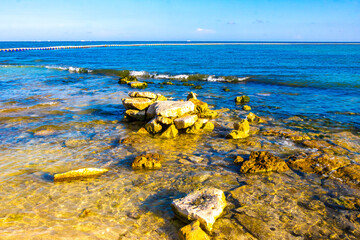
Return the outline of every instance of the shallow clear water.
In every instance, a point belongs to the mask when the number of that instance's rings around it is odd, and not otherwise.
[[[254,131],[280,128],[300,131],[311,136],[322,133],[329,142],[347,141],[347,153],[341,154],[355,163],[359,163],[360,91],[360,45],[241,45],[237,46],[167,46],[76,49],[50,51],[0,52],[0,202],[0,238],[13,239],[24,237],[38,239],[60,238],[97,239],[177,239],[177,230],[185,224],[175,219],[170,207],[172,199],[182,197],[193,189],[209,186],[220,188],[225,192],[229,206],[225,215],[217,222],[213,235],[214,239],[236,239],[234,233],[242,234],[249,233],[258,238],[271,235],[259,235],[236,211],[244,212],[255,218],[267,213],[279,219],[292,208],[293,216],[288,222],[262,221],[265,227],[275,224],[278,238],[316,239],[329,237],[355,239],[360,236],[358,220],[347,222],[341,218],[356,216],[358,208],[341,210],[328,204],[329,198],[349,197],[358,199],[360,195],[358,187],[317,175],[309,175],[296,172],[248,175],[239,173],[239,167],[232,163],[234,156],[248,156],[253,150],[266,150],[284,158],[298,151],[311,151],[302,145],[283,137],[254,134],[245,141],[225,139],[225,135],[232,127],[232,123],[245,117],[247,112],[233,102],[236,96],[245,94],[251,97],[252,112],[268,120],[267,124],[254,126]],[[125,111],[121,101],[131,89],[127,86],[118,84],[118,77],[62,70],[58,67],[144,71],[160,74],[206,74],[220,76],[251,77],[238,83],[189,81],[204,88],[196,90],[174,80],[175,85],[160,85],[165,80],[153,79],[147,90],[178,100],[186,98],[188,92],[193,91],[214,109],[220,109],[221,116],[215,120],[217,125],[214,132],[201,135],[182,135],[172,141],[133,134],[141,127],[141,123],[125,123],[121,121]],[[83,167],[108,167],[111,171],[98,178],[81,181],[54,183],[51,178],[53,174]],[[154,171],[132,171],[131,164],[132,158],[144,152],[159,152],[165,156],[162,169]],[[12,43],[0,42],[0,48],[85,44],[81,43]],[[302,204],[314,200],[325,204],[325,208],[310,210]],[[238,189],[244,185],[249,186],[249,196],[239,199]],[[296,232],[294,225],[302,220],[309,223]],[[121,144],[123,138],[131,138],[134,144]],[[322,228],[323,232],[316,236],[317,229],[313,225]],[[201,158],[200,162],[191,161],[194,156]],[[288,119],[298,115],[302,120]],[[337,215],[339,219],[333,220],[333,215]]]

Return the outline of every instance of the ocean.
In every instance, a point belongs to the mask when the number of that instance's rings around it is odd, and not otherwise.
[[[340,238],[355,239],[360,237],[360,223],[356,213],[359,209],[360,193],[356,176],[350,177],[340,172],[351,165],[357,167],[360,162],[360,44],[300,44],[268,44],[251,43],[239,45],[187,45],[131,46],[39,51],[0,52],[0,202],[0,238],[13,239],[26,236],[30,238],[127,239],[177,239],[177,231],[185,224],[174,217],[170,207],[171,202],[195,189],[208,186],[224,190],[229,205],[224,216],[218,219],[211,236],[215,239],[240,239],[235,236],[251,236],[261,239],[297,239]],[[215,129],[212,133],[190,135],[185,133],[174,139],[164,140],[153,136],[139,137],[136,133],[143,123],[122,121],[126,110],[122,104],[122,99],[135,89],[118,83],[120,70],[129,70],[131,75],[148,82],[147,91],[161,94],[172,100],[185,100],[189,92],[195,92],[200,100],[219,112],[219,117],[214,119]],[[305,170],[292,168],[286,173],[242,174],[233,162],[235,156],[248,157],[252,151],[268,151],[288,162],[294,154],[320,152],[327,155],[332,164],[321,162],[312,164],[325,164],[321,170]],[[249,113],[233,100],[240,95],[249,95],[252,112],[267,121],[252,128],[253,134],[246,140],[229,140],[225,138],[233,123],[242,119]],[[57,183],[52,182],[53,174],[84,167],[108,167],[109,173],[95,179]],[[152,171],[132,171],[131,162],[135,156],[147,152],[163,153],[165,160],[161,169]],[[0,49],[10,48],[112,44],[139,44],[147,42],[0,42]],[[295,132],[309,137],[299,140],[288,137]],[[248,194],[238,192],[243,186],[248,186]],[[132,144],[124,144],[122,140],[130,138]],[[252,225],[260,226],[274,230],[261,230]],[[295,231],[295,224],[305,222]],[[308,207],[315,201],[317,207]],[[324,231],[319,232],[313,224]],[[290,135],[281,132],[292,131]],[[308,143],[304,139],[317,142]],[[157,42],[164,44],[175,42]]]

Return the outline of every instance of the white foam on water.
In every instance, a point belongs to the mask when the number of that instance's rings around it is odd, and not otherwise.
[[[212,82],[216,82],[225,81],[225,78],[223,77],[216,77],[213,75],[209,76],[206,80]]]
[[[149,75],[149,73],[145,71],[130,71],[130,75],[136,77],[150,76]]]

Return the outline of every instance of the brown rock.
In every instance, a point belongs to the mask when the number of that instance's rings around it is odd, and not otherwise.
[[[139,169],[157,169],[161,168],[161,164],[162,156],[159,154],[153,153],[149,153],[147,154],[143,154],[135,158],[132,164],[132,168],[136,170]]]
[[[264,151],[254,151],[252,152],[251,152],[249,160],[243,162],[242,166],[241,167],[240,172],[245,173],[251,173],[268,172],[272,171],[279,172],[283,172],[289,170],[289,169],[286,163],[278,157],[268,152]]]
[[[350,160],[346,158],[333,156],[319,151],[318,152],[308,153],[310,154],[303,153],[299,153],[289,157],[288,165],[293,169],[308,173],[327,174],[332,171],[350,164]]]

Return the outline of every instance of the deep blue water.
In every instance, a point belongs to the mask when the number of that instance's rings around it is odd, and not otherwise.
[[[95,91],[101,89],[109,94],[125,89],[118,86],[117,81],[112,81],[113,77],[74,73],[57,69],[59,67],[78,67],[90,69],[109,69],[143,71],[151,73],[176,75],[181,74],[205,74],[221,76],[251,77],[247,80],[239,83],[205,82],[195,83],[203,86],[203,90],[195,90],[199,95],[218,108],[233,107],[234,97],[240,94],[250,95],[253,111],[277,118],[282,118],[298,115],[303,115],[313,118],[325,118],[360,128],[360,45],[315,45],[259,45],[193,46],[159,46],[117,47],[44,51],[0,52],[0,101],[5,102],[11,99],[21,99],[27,96],[52,94],[60,97],[62,89],[69,91],[81,88],[88,88]],[[123,44],[123,42],[0,42],[0,48],[76,45],[117,44]],[[183,96],[190,89],[183,86],[170,86],[160,89],[158,83],[149,87],[149,91],[157,91],[168,92],[175,96]],[[77,79],[72,81],[55,80],[61,78]],[[230,88],[230,92],[221,91],[225,87]],[[51,65],[54,69],[44,68]],[[154,79],[155,83],[163,81]],[[344,114],[349,112],[354,115]]]

